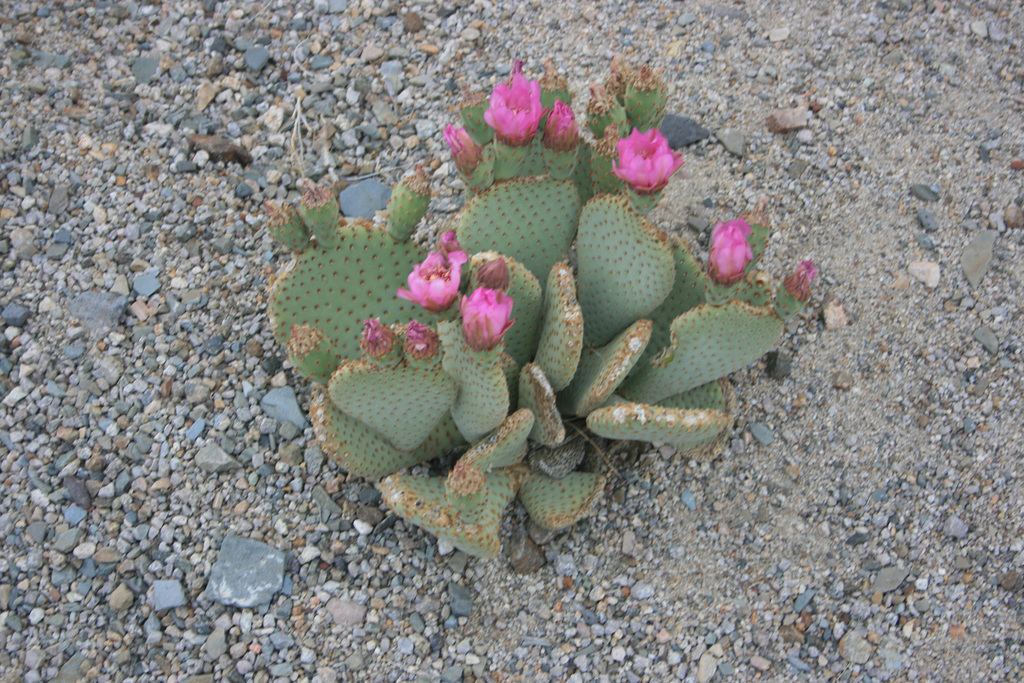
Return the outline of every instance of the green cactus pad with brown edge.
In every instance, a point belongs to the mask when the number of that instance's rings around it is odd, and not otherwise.
[[[674,288],[675,268],[672,248],[669,238],[650,223],[630,210],[627,198],[598,195],[589,201],[581,211],[577,238],[578,296],[585,322],[584,337],[588,343],[600,346],[605,344],[629,324],[655,310]]]
[[[427,443],[414,451],[401,451],[393,447],[385,438],[368,426],[356,419],[341,412],[328,398],[324,390],[316,392],[310,411],[313,425],[326,456],[338,462],[348,472],[357,476],[372,478],[384,476],[413,465],[430,460],[444,452],[444,447],[434,451],[426,449]],[[445,440],[434,436],[434,442],[441,446]],[[443,435],[443,422],[437,429],[438,436]]]
[[[535,523],[546,529],[557,530],[570,526],[587,514],[594,501],[600,496],[604,489],[605,479],[601,474],[586,472],[572,472],[562,479],[557,480],[538,473],[532,472],[523,482],[519,492],[519,498],[527,512]]]
[[[547,446],[554,446],[565,440],[565,428],[558,410],[554,392],[540,366],[534,363],[529,363],[523,366],[519,381],[519,406],[529,410],[536,418],[528,438]]]
[[[623,403],[595,410],[587,418],[587,427],[596,434],[609,439],[630,440],[665,443],[679,449],[689,449],[710,441],[732,423],[732,417],[725,412],[710,410],[689,410],[637,403]]]
[[[575,235],[580,206],[578,195],[572,181],[559,181],[542,178],[517,178],[495,184],[491,189],[472,198],[466,205],[456,227],[457,239],[466,252],[494,251],[511,256],[524,265],[538,279],[547,277],[552,265],[565,257]]]
[[[559,391],[569,384],[577,370],[583,347],[584,320],[576,295],[575,280],[566,260],[553,265],[547,279],[544,297],[544,308],[537,351],[534,360],[542,369],[553,389]]]
[[[538,334],[542,310],[542,290],[537,278],[523,265],[512,258],[496,252],[483,252],[473,256],[470,265],[471,272],[475,275],[471,279],[469,289],[471,291],[481,284],[475,277],[476,271],[483,265],[495,259],[503,259],[509,272],[509,285],[505,293],[513,299],[512,316],[515,322],[503,337],[504,351],[516,361],[516,368],[520,367],[534,357],[537,348]]]
[[[705,384],[673,397],[662,400],[658,404],[664,407],[694,410],[704,409],[722,412],[733,417],[736,410],[735,393],[728,379],[722,378],[714,382]],[[679,457],[700,462],[710,462],[721,452],[730,434],[731,423],[709,441],[689,448],[677,449]]]
[[[499,351],[476,351],[467,345],[460,320],[439,322],[437,326],[443,349],[442,367],[458,384],[458,395],[451,409],[451,413],[457,426],[465,439],[470,442],[478,440],[499,426],[507,416],[510,403],[508,385],[498,357]]]
[[[583,416],[605,403],[626,377],[644,351],[650,339],[652,323],[642,318],[622,332],[604,347],[596,350],[585,349],[577,374],[571,383],[559,396],[559,403],[563,412]]]
[[[618,393],[635,402],[653,403],[724,376],[741,368],[757,359],[773,345],[783,330],[782,320],[768,307],[753,307],[736,299],[721,306],[701,305],[677,317],[671,325],[671,344],[654,358],[651,364],[639,366],[621,387]]]
[[[517,483],[514,477],[502,469],[490,472],[482,486],[481,502],[472,522],[465,520],[447,499],[447,479],[440,477],[424,477],[405,475],[392,475],[380,483],[379,489],[386,505],[394,512],[413,524],[440,538],[444,538],[457,548],[470,555],[484,559],[496,558],[500,551],[499,526],[504,509],[514,497]]]
[[[751,228],[751,233],[747,239],[752,251],[752,258],[744,272],[748,273],[756,267],[767,246],[771,232],[771,226],[765,210],[767,203],[767,199],[760,199],[752,211],[741,215]]]
[[[477,144],[482,146],[491,142],[494,136],[494,131],[486,122],[484,114],[490,104],[483,93],[475,92],[465,93],[464,102],[460,112],[460,118],[465,129]]]
[[[427,368],[410,366],[403,362],[395,367],[382,368],[360,360],[345,360],[336,370],[328,385],[331,400],[340,410],[373,428],[399,450],[408,451],[417,447],[431,434],[445,414],[449,413],[458,391],[457,383],[439,367]]]
[[[306,190],[297,206],[298,213],[321,248],[329,248],[337,245],[340,238],[339,228],[345,223],[340,214],[338,199],[330,189],[307,182]]]
[[[667,88],[662,74],[646,66],[641,66],[640,69],[626,77],[625,91],[623,97],[623,103],[630,125],[642,132],[661,127],[664,118],[667,102]]]
[[[790,294],[784,283],[778,286],[774,307],[780,318],[787,320],[801,311],[807,303],[802,301]]]
[[[267,202],[266,207],[270,215],[267,223],[268,231],[271,237],[283,247],[292,252],[300,252],[306,249],[310,243],[310,233],[294,205],[288,204],[279,207],[272,202]]]
[[[332,353],[324,335],[316,328],[306,325],[293,325],[286,347],[294,367],[304,376],[329,378],[338,365],[341,359]]]
[[[493,150],[495,159],[494,174],[495,182],[521,176],[532,176],[545,173],[543,150],[539,132],[530,141],[521,146],[515,147],[506,145],[496,139],[488,146]]]
[[[364,319],[379,317],[384,324],[404,322],[422,313],[420,306],[396,297],[397,288],[405,286],[407,276],[426,255],[412,242],[396,242],[386,231],[374,229],[361,221],[351,221],[340,229],[340,243],[334,248],[310,248],[298,254],[285,272],[277,278],[271,288],[268,309],[276,338],[282,344],[288,344],[293,325],[317,328],[324,336],[322,351],[340,359],[355,359],[361,357],[360,340]],[[306,377],[317,382],[326,382],[335,368],[319,368],[311,372],[299,357],[292,361]]]
[[[486,474],[493,470],[514,466],[523,460],[527,451],[527,439],[535,423],[534,415],[527,409],[520,409],[507,417],[501,425],[484,439],[477,443],[459,459],[464,464]]]
[[[589,180],[587,196],[592,197],[599,194],[617,194],[623,191],[625,184],[614,173],[614,164],[618,159],[617,143],[619,139],[613,127],[609,127],[604,138],[585,143],[589,150],[587,157],[589,163],[587,168],[589,175]],[[582,197],[584,192],[580,191]]]
[[[730,292],[733,297],[743,302],[756,307],[766,306],[773,301],[772,283],[770,277],[762,271],[755,270],[748,272],[744,279],[734,285]]]
[[[428,174],[422,166],[418,166],[413,174],[404,178],[395,186],[387,205],[388,216],[387,221],[387,230],[396,241],[403,241],[409,239],[428,209],[431,195]]]
[[[566,79],[558,74],[554,66],[554,61],[549,58],[544,61],[545,75],[540,78],[538,82],[541,89],[541,106],[546,109],[552,107],[557,99],[567,105],[572,104],[572,96]]]

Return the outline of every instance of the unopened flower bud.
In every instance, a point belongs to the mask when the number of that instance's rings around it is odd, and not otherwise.
[[[729,222],[716,224],[712,236],[712,242],[709,257],[709,274],[714,282],[720,285],[731,285],[742,278],[747,265],[754,257],[748,239],[751,233],[751,227],[742,219],[737,219]]]
[[[448,124],[445,128],[443,134],[446,141],[449,145],[455,163],[458,169],[462,174],[467,176],[473,173],[482,160],[482,149],[472,138],[464,128],[457,128],[452,124]]]
[[[504,291],[508,288],[510,281],[510,275],[505,259],[497,258],[486,263],[477,270],[476,277],[481,286],[491,289]]]
[[[408,324],[406,332],[406,341],[404,348],[406,355],[410,358],[417,360],[422,360],[436,356],[440,346],[440,341],[436,332],[431,328],[414,320]]]
[[[578,129],[572,109],[560,100],[556,100],[548,116],[542,140],[545,148],[555,151],[562,152],[572,151],[577,145],[579,137]]]
[[[795,298],[802,302],[807,302],[810,297],[810,287],[811,283],[817,276],[818,270],[809,259],[800,263],[795,272],[787,276],[784,280],[784,285],[788,293]]]
[[[360,343],[362,348],[370,358],[381,358],[392,350],[394,343],[394,335],[390,327],[382,324],[379,318],[364,319],[364,326]]]

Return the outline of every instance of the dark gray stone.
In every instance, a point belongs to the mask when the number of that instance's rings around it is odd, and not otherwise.
[[[68,312],[93,333],[102,335],[116,327],[128,303],[128,298],[117,294],[93,291],[87,291],[74,296],[68,307]]]
[[[248,199],[254,192],[252,186],[247,182],[243,180],[238,183],[235,188],[235,196],[240,199]]]
[[[992,251],[997,234],[995,231],[987,230],[978,234],[967,246],[961,256],[961,265],[965,276],[972,288],[976,289],[989,268],[992,256]]]
[[[958,539],[965,539],[969,532],[969,528],[967,524],[956,515],[951,515],[946,521],[943,527],[943,531],[947,536]]]
[[[215,473],[221,473],[236,470],[241,468],[241,464],[236,460],[225,452],[220,446],[211,443],[202,448],[197,454],[195,458],[195,462],[198,467],[206,472]]]
[[[760,423],[750,423],[747,428],[751,434],[762,446],[767,446],[774,442],[775,437],[771,429],[765,425]]]
[[[984,326],[975,331],[973,338],[980,343],[987,352],[994,355],[998,352],[999,346],[998,339],[992,329],[988,326]]]
[[[136,80],[141,84],[150,84],[156,76],[159,68],[159,59],[154,57],[139,57],[133,63],[132,68],[132,72]]]
[[[48,209],[51,214],[59,217],[66,211],[69,205],[69,187],[65,184],[57,184],[54,188],[49,200],[49,205]]]
[[[7,325],[20,328],[24,326],[28,319],[31,312],[27,307],[13,301],[5,307],[0,315]]]
[[[932,213],[922,208],[919,208],[917,214],[918,220],[921,227],[928,232],[936,232],[939,228],[938,222]]]
[[[689,117],[672,114],[667,114],[660,129],[672,149],[678,149],[706,139],[710,137],[711,132]]]
[[[378,210],[383,210],[386,206],[391,194],[391,188],[374,179],[369,179],[349,186],[339,193],[339,202],[342,215],[349,217],[358,217],[372,219]]]
[[[309,61],[309,68],[312,70],[321,70],[327,68],[333,64],[333,60],[330,56],[324,55],[316,55]]]
[[[798,613],[802,612],[809,604],[815,595],[815,591],[811,589],[807,589],[797,597],[794,603],[794,611]]]
[[[469,589],[455,582],[449,582],[450,605],[452,614],[457,617],[468,617],[472,613],[473,605],[473,595]]]
[[[899,588],[910,573],[910,569],[891,566],[881,570],[872,585],[872,591],[879,591],[883,593],[888,593]]]
[[[305,429],[307,425],[305,416],[298,403],[293,388],[286,386],[269,391],[260,401],[264,413],[273,418],[290,422],[300,429]]]
[[[269,602],[283,587],[285,559],[284,553],[264,543],[231,534],[225,538],[216,562],[209,575],[206,593],[208,599],[222,604],[243,607],[252,607]]]
[[[244,56],[244,60],[250,71],[259,73],[269,60],[270,54],[266,47],[259,45],[254,45],[246,50]]]
[[[937,191],[932,186],[925,184],[915,184],[910,187],[911,195],[923,201],[932,202],[938,201],[939,195]]]

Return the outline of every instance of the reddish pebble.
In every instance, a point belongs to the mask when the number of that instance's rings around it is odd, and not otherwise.
[[[1010,165],[1011,169],[1019,171],[1020,170],[1024,170],[1024,160],[1013,160]]]

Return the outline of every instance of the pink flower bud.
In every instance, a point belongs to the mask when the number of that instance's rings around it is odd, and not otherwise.
[[[711,247],[709,257],[709,274],[714,282],[721,285],[730,285],[742,278],[747,264],[754,258],[748,239],[752,228],[741,218],[725,223],[718,223],[713,230]]]
[[[800,301],[805,302],[810,298],[810,287],[811,283],[817,276],[818,270],[809,259],[800,263],[795,272],[787,276],[784,280],[784,286],[789,294]]]
[[[475,350],[484,351],[492,349],[500,343],[504,335],[515,321],[510,318],[514,300],[503,292],[481,287],[473,291],[470,296],[461,298],[460,310],[463,320],[463,329],[466,342]]]
[[[447,256],[452,253],[463,251],[453,230],[450,230],[443,233],[437,245],[437,251]]]
[[[542,140],[544,145],[548,149],[560,152],[566,152],[575,148],[578,142],[578,129],[572,108],[557,99],[549,112]]]
[[[517,147],[526,144],[535,135],[543,114],[540,96],[540,87],[537,81],[528,80],[521,74],[522,62],[517,61],[512,73],[509,83],[498,83],[491,95],[488,108],[484,113],[485,121],[494,129],[497,139],[504,144]]]
[[[476,278],[480,285],[489,289],[500,290],[504,291],[508,288],[510,281],[510,274],[505,260],[498,258],[490,261],[479,268],[476,273]]]
[[[619,158],[617,163],[613,162],[613,174],[628,184],[639,194],[652,194],[664,188],[670,176],[685,163],[680,156],[671,150],[665,137],[655,128],[643,134],[635,128],[627,138],[619,140],[617,144]]]
[[[440,347],[440,341],[436,332],[429,327],[414,320],[408,324],[406,334],[407,341],[403,347],[407,356],[416,360],[423,360],[435,356]]]
[[[366,354],[372,358],[380,358],[390,352],[394,343],[394,335],[390,327],[383,325],[378,317],[364,320],[364,326],[360,343]]]
[[[397,297],[417,303],[432,312],[439,313],[448,309],[457,298],[461,277],[461,266],[467,259],[463,251],[454,251],[447,255],[437,252],[429,254],[422,264],[416,265],[407,279],[408,289],[398,289]]]
[[[458,169],[461,173],[467,176],[473,173],[482,159],[482,149],[472,138],[464,128],[457,128],[452,124],[448,124],[445,128],[443,134],[446,141],[449,145],[453,158]]]

